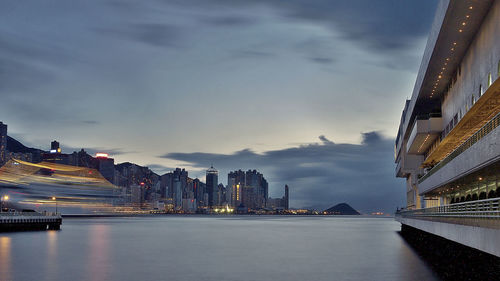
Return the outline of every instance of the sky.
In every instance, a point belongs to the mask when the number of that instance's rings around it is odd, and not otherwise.
[[[225,184],[229,170],[256,169],[264,173],[270,184],[270,196],[282,197],[284,184],[290,185],[292,207],[328,207],[339,202],[347,202],[362,212],[381,211],[390,212],[405,204],[405,182],[394,177],[393,145],[405,99],[410,97],[438,0],[166,0],[134,1],[62,0],[30,1],[1,0],[0,8],[0,120],[9,125],[9,134],[26,145],[47,150],[53,139],[61,142],[64,152],[80,149],[109,152],[117,163],[128,161],[148,166],[160,175],[176,167],[186,168],[192,177],[204,178],[204,171],[211,165],[220,170],[220,181]]]

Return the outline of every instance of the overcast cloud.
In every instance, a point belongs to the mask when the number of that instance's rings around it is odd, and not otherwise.
[[[117,162],[131,162],[148,165],[160,173],[178,165],[190,169],[192,174],[202,175],[205,168],[212,162],[222,170],[254,168],[262,170],[273,185],[272,194],[279,195],[285,182],[293,188],[293,206],[326,205],[347,200],[360,210],[382,209],[391,210],[404,199],[404,186],[393,177],[392,145],[404,101],[411,93],[437,0],[185,0],[131,1],[80,0],[12,1],[0,2],[0,120],[9,125],[9,134],[20,137],[20,141],[46,150],[54,138],[67,150],[89,147],[89,151],[108,150]],[[320,135],[321,144],[307,144]],[[375,132],[365,135],[361,144],[359,132]],[[159,153],[166,153],[166,157],[158,158]]]

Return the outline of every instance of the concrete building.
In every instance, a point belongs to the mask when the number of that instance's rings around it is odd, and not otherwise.
[[[4,165],[6,163],[7,159],[7,125],[1,122],[0,123],[0,167]]]
[[[404,225],[419,229],[495,255],[500,256],[500,216],[499,212],[500,178],[500,127],[500,53],[500,0],[458,1],[442,0],[439,4],[428,40],[411,99],[406,102],[401,119],[395,147],[396,176],[406,179],[407,204],[406,210],[399,212],[397,218]]]

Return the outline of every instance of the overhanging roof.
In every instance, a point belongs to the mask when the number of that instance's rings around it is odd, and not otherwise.
[[[434,21],[432,26],[415,85],[403,128],[405,139],[409,134],[409,127],[414,121],[417,115],[430,113],[439,109],[440,111],[442,95],[445,92],[450,81],[456,73],[457,69],[489,10],[494,0],[471,0],[467,1],[445,0],[441,0],[438,7]]]

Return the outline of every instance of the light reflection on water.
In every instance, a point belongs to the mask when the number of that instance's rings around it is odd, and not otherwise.
[[[1,234],[0,239],[0,273],[10,280],[42,280],[244,280],[434,280],[434,275],[397,233],[400,225],[391,219],[330,217],[250,217],[167,216],[163,217],[79,219],[64,219],[62,231],[34,232]]]
[[[5,279],[10,281],[11,277],[11,266],[12,268],[11,261],[11,238],[6,236],[0,236],[0,276]]]

